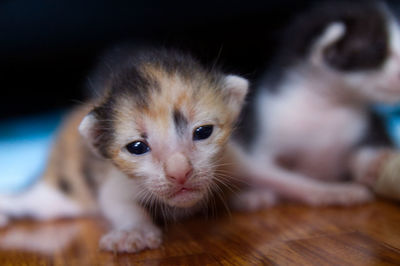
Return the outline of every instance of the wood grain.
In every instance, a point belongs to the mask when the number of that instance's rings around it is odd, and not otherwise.
[[[346,208],[331,207],[321,208],[312,208],[293,204],[282,205],[263,211],[252,213],[236,213],[216,219],[201,219],[197,218],[166,226],[164,230],[164,244],[158,250],[147,250],[138,254],[115,254],[99,251],[97,247],[99,238],[106,229],[105,223],[99,218],[91,218],[43,223],[18,222],[0,232],[0,265],[258,265],[262,264],[293,265],[400,265],[400,204],[388,201],[380,200],[374,203],[362,206]]]

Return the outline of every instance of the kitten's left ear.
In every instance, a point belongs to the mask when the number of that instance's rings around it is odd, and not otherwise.
[[[224,92],[227,97],[228,103],[233,110],[238,109],[238,111],[240,111],[244,102],[245,96],[247,95],[249,84],[248,80],[239,76],[233,75],[227,75],[224,80]]]

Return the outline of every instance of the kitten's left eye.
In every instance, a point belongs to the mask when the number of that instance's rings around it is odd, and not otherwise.
[[[193,140],[201,140],[206,139],[211,136],[211,135],[213,131],[213,125],[203,125],[205,126],[201,126],[195,129],[193,133]]]
[[[126,148],[131,154],[140,155],[146,153],[149,151],[150,151],[150,147],[145,143],[141,141],[135,141],[133,142],[132,142],[127,145],[126,144]]]

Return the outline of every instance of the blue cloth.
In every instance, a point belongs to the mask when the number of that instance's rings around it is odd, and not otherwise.
[[[383,119],[385,126],[386,130],[388,133],[391,139],[397,148],[400,148],[400,105],[388,106],[390,105],[378,105],[373,108]]]
[[[37,180],[41,175],[45,167],[50,148],[52,142],[57,128],[61,120],[62,112],[58,111],[50,114],[40,115],[23,119],[8,121],[4,121],[0,122],[0,193],[15,193],[21,191],[29,186]]]

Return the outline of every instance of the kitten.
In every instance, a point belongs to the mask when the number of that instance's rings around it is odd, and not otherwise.
[[[274,204],[282,197],[313,205],[347,205],[363,203],[372,199],[373,195],[365,184],[365,173],[370,172],[371,162],[388,152],[382,147],[390,147],[390,143],[377,119],[371,116],[370,105],[377,102],[392,103],[400,101],[400,35],[399,26],[392,15],[382,2],[374,1],[359,3],[353,2],[331,2],[315,7],[298,17],[287,30],[281,50],[273,67],[259,84],[243,116],[243,121],[240,127],[242,142],[249,152],[248,164],[257,178],[252,181],[269,189],[245,192],[242,199],[237,199],[238,204],[249,206],[246,202],[252,202],[253,208]],[[247,121],[255,121],[256,127],[253,137],[245,134],[250,126]],[[352,182],[342,182],[350,173]]]
[[[97,71],[91,85],[97,95],[92,101],[76,109],[66,120],[52,151],[48,167],[41,181],[25,194],[0,198],[0,210],[5,220],[7,216],[16,217],[29,214],[34,218],[41,220],[68,216],[72,217],[100,212],[111,222],[112,230],[101,238],[100,247],[104,250],[120,252],[137,252],[144,249],[159,247],[162,237],[161,231],[153,219],[173,220],[195,213],[214,200],[214,190],[219,191],[218,184],[228,182],[222,174],[229,138],[247,92],[248,81],[235,75],[226,75],[215,69],[207,69],[190,56],[171,50],[146,50],[138,51],[128,48],[115,50]]]

